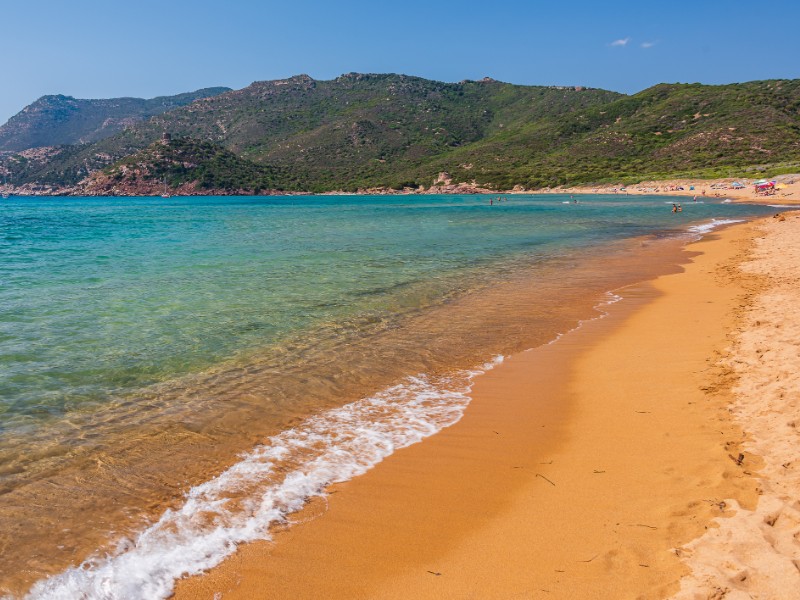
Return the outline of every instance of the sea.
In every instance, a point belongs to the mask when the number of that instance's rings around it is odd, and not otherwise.
[[[473,380],[511,354],[554,341],[586,319],[597,318],[625,285],[679,269],[691,257],[681,247],[721,226],[773,213],[773,208],[727,202],[722,198],[682,201],[682,212],[672,212],[673,198],[654,196],[462,195],[116,198],[11,198],[0,203],[0,598],[168,598],[178,578],[210,568],[250,540],[269,539],[276,526],[289,527],[293,514],[332,484],[357,477],[394,452],[456,423],[468,407]]]

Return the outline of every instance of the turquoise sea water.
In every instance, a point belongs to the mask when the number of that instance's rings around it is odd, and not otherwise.
[[[661,197],[581,196],[577,205],[564,196],[514,196],[490,206],[489,196],[100,198],[11,198],[0,206],[0,487],[17,506],[5,510],[0,501],[0,519],[8,532],[24,520],[27,532],[37,520],[19,508],[24,486],[63,474],[85,481],[87,467],[122,429],[141,442],[136,427],[147,422],[150,437],[184,426],[175,436],[201,435],[218,440],[247,431],[241,424],[281,409],[307,416],[310,407],[335,405],[335,396],[361,390],[399,382],[401,377],[446,366],[441,357],[451,347],[475,344],[483,325],[459,332],[457,320],[426,338],[402,332],[412,317],[427,332],[426,311],[436,311],[436,322],[467,293],[506,284],[535,265],[570,263],[603,253],[608,244],[640,236],[661,237],[685,233],[691,225],[772,213],[774,209],[709,200],[705,203],[684,202],[682,213],[671,213],[672,200]],[[157,467],[148,463],[146,482],[138,472],[136,490],[164,488],[175,473],[152,474]],[[122,455],[139,451],[114,442],[121,466],[108,477],[119,488],[121,471],[132,468]],[[97,504],[105,495],[99,474],[94,492],[87,483],[78,494]],[[454,363],[489,357],[453,350]],[[375,362],[386,362],[370,380],[365,374]],[[13,567],[0,564],[0,581]],[[98,518],[99,529],[114,527]],[[211,426],[195,413],[210,415]],[[104,464],[116,464],[104,453]]]
[[[340,197],[132,199],[19,199],[4,203],[0,219],[0,409],[3,429],[106,401],[110,396],[196,371],[328,321],[421,304],[464,284],[460,277],[474,269],[538,257],[625,236],[678,227],[692,221],[766,213],[764,208],[731,204],[685,204],[682,214],[672,214],[663,198],[587,197],[578,205],[562,204],[563,197],[516,197],[492,207],[485,197],[408,197]]]

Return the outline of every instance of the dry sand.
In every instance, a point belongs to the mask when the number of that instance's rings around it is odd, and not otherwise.
[[[751,179],[718,179],[714,180],[682,179],[643,182],[633,185],[611,184],[599,186],[580,186],[542,190],[540,192],[564,194],[599,194],[662,195],[686,198],[683,202],[687,202],[695,197],[699,200],[706,198],[728,198],[737,202],[749,202],[783,204],[791,205],[800,204],[800,175],[782,175],[771,179],[778,181],[778,187],[772,194],[767,196],[756,194]],[[746,185],[741,190],[729,187],[736,181]]]
[[[750,261],[740,266],[743,272],[750,275],[751,302],[743,310],[730,356],[726,360],[727,375],[734,383],[734,399],[730,409],[734,419],[744,427],[746,436],[743,448],[745,466],[755,457],[760,497],[755,510],[738,507],[733,499],[725,501],[736,513],[730,518],[720,519],[699,539],[686,546],[686,558],[694,573],[681,582],[681,591],[675,598],[729,598],[800,599],[800,301],[800,214],[787,214],[786,220],[772,219],[761,224]]]
[[[680,273],[621,290],[624,300],[608,308],[608,317],[588,322],[556,343],[514,356],[476,382],[470,408],[459,423],[420,444],[399,451],[364,476],[333,488],[329,498],[313,503],[271,542],[247,545],[211,573],[179,582],[176,598],[616,598],[713,597],[800,598],[798,540],[800,453],[797,374],[800,309],[795,301],[800,260],[800,217],[766,223],[767,235],[743,275],[738,266],[751,245],[755,225],[736,226],[690,247],[701,254]]]

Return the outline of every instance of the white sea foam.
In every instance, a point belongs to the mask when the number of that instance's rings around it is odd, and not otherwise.
[[[720,226],[744,222],[746,220],[740,219],[712,219],[711,221],[696,225],[691,226],[687,229],[691,232],[702,235],[707,233]]]
[[[290,515],[303,507],[313,497],[324,496],[329,485],[347,480],[364,473],[398,449],[416,443],[457,422],[470,402],[469,394],[474,377],[501,363],[504,357],[499,356],[480,368],[434,379],[423,375],[407,378],[404,382],[369,397],[308,419],[298,427],[281,433],[242,457],[239,462],[217,477],[191,489],[180,509],[166,511],[159,520],[131,540],[122,540],[115,551],[103,557],[93,557],[81,565],[36,583],[26,598],[33,600],[126,600],[167,598],[173,591],[174,582],[182,576],[199,573],[218,564],[241,543],[270,538],[270,525],[287,522]]]
[[[606,307],[612,305],[624,299],[625,298],[611,291],[607,291],[605,294],[605,299],[600,302],[593,307],[599,314],[589,318],[579,320],[576,326],[568,330],[564,333],[558,332],[554,338],[546,343],[549,345],[556,343],[566,335],[577,330],[586,323],[606,317],[609,313],[603,309]],[[532,348],[528,350],[534,350]]]

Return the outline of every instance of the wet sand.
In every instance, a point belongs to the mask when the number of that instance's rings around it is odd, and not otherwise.
[[[470,407],[461,421],[424,442],[399,451],[365,475],[332,488],[330,496],[312,503],[270,542],[247,545],[209,574],[180,581],[176,598],[662,598],[680,591],[680,580],[697,567],[683,560],[693,551],[682,547],[712,527],[713,518],[735,515],[734,507],[756,510],[761,484],[752,473],[763,463],[744,448],[745,435],[727,408],[734,399],[730,369],[721,362],[752,291],[737,266],[750,246],[754,225],[735,226],[689,247],[700,254],[681,272],[620,290],[623,300],[607,308],[608,317],[589,322],[555,343],[513,356],[476,382]],[[739,464],[730,458],[748,452],[746,463]]]
[[[433,373],[470,368],[496,354],[509,354],[546,342],[581,318],[596,314],[591,305],[603,298],[603,291],[643,278],[643,274],[673,268],[680,259],[680,240],[650,236],[608,244],[587,256],[566,255],[539,265],[491,278],[493,282],[402,319],[400,328],[379,322],[363,336],[315,336],[301,344],[302,360],[290,360],[298,354],[289,351],[287,361],[281,352],[239,365],[227,365],[187,382],[158,389],[144,402],[86,415],[89,422],[65,422],[63,426],[92,432],[86,447],[66,456],[72,463],[61,462],[61,454],[52,451],[45,468],[19,468],[19,476],[28,481],[0,495],[0,593],[22,598],[34,583],[115,548],[122,536],[133,536],[158,520],[167,508],[179,509],[189,489],[213,478],[264,439],[303,423],[310,414],[373,394],[409,373]],[[64,448],[59,435],[40,435],[46,450]],[[283,481],[284,471],[277,470],[273,483]],[[31,451],[19,455],[32,458]]]

